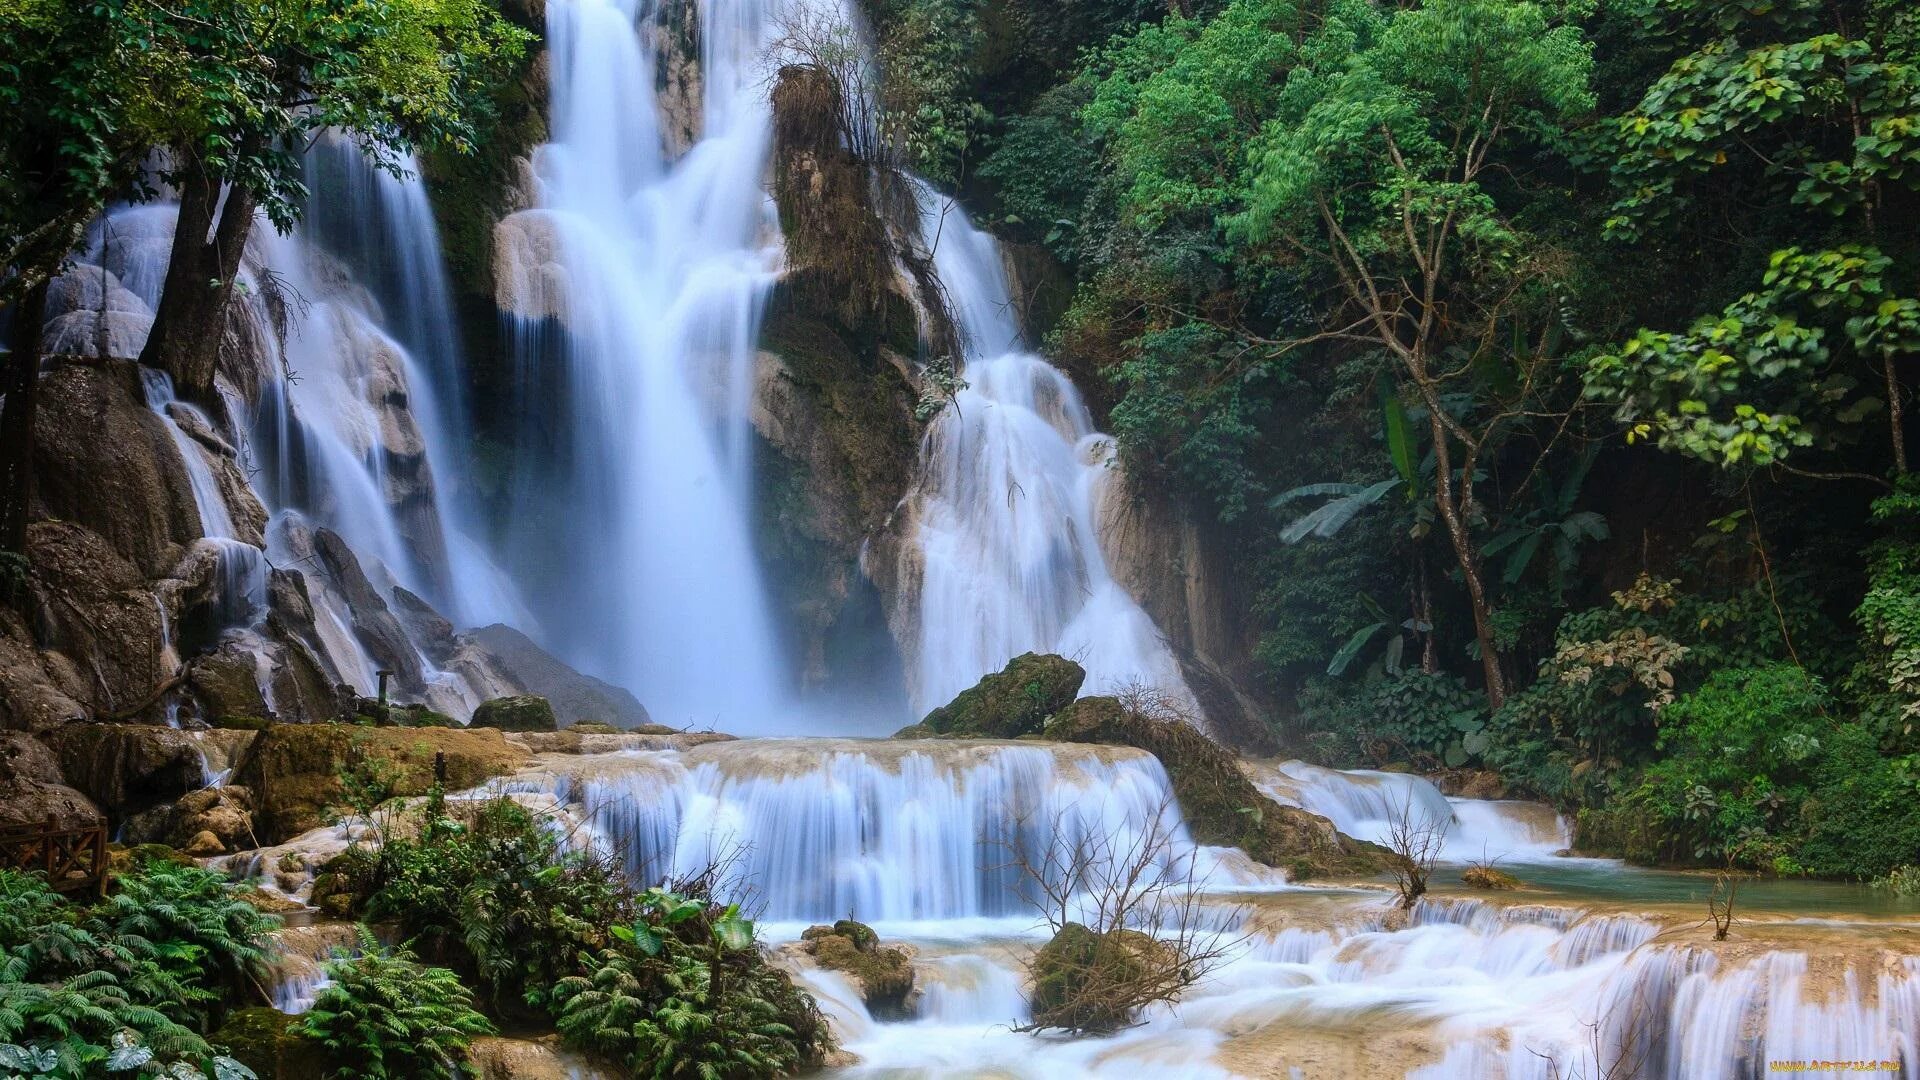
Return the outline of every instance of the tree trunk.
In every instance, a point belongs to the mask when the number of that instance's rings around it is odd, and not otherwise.
[[[25,294],[14,313],[14,341],[5,370],[4,407],[0,409],[0,550],[25,555],[28,522],[31,514],[34,431],[46,304],[50,280],[44,277]]]
[[[1470,532],[1471,525],[1464,518],[1452,474],[1451,454],[1448,445],[1449,434],[1440,416],[1436,395],[1422,395],[1428,398],[1430,422],[1436,457],[1436,506],[1445,526],[1468,592],[1484,674],[1489,710],[1498,710],[1505,701],[1506,691],[1500,660],[1494,641],[1490,608]]]
[[[1902,389],[1895,365],[1893,352],[1887,351],[1883,356],[1887,389],[1892,446],[1897,475],[1904,475],[1908,470],[1904,428],[1904,404],[1902,400]]]
[[[203,401],[212,401],[227,307],[252,223],[255,200],[248,190],[235,184],[221,203],[221,181],[196,168],[182,183],[179,215],[172,243],[169,266],[152,329],[140,359],[143,364],[168,371],[181,395]]]

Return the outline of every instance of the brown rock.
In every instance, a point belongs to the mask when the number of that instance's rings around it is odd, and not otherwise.
[[[227,847],[213,831],[202,831],[191,838],[179,848],[183,853],[194,858],[207,858],[225,853]]]

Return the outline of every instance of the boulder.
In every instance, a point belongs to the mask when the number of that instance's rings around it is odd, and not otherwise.
[[[135,724],[76,724],[59,729],[47,736],[68,782],[118,818],[164,803],[170,803],[204,786],[205,759],[201,748],[189,733],[164,726]]]
[[[165,423],[145,405],[137,365],[117,361],[95,366],[66,365],[55,369],[41,380],[34,458],[34,517],[71,523],[100,536],[110,551],[148,580],[165,576],[179,560],[185,546],[201,535],[200,521],[184,462]]]
[[[253,1007],[233,1011],[220,1028],[208,1036],[208,1041],[251,1069],[263,1080],[321,1080],[325,1070],[325,1058],[319,1046],[292,1031],[299,1018],[268,1007]]]
[[[206,787],[181,798],[173,806],[169,842],[188,854],[200,857],[205,853],[194,850],[196,846],[203,846],[209,836],[216,849],[211,855],[258,847],[253,828],[251,796],[244,786]]]
[[[1521,887],[1521,881],[1513,875],[1488,865],[1473,865],[1462,871],[1461,877],[1463,884],[1476,889],[1493,890],[1513,890]]]
[[[1080,664],[1056,655],[1028,653],[1014,658],[999,672],[987,676],[946,705],[932,711],[916,726],[944,738],[990,738],[1011,739],[1039,732],[1049,719],[1073,702],[1086,676]]]
[[[849,976],[860,992],[870,1012],[878,1018],[904,1018],[910,1015],[915,988],[915,973],[910,952],[904,948],[881,946],[877,935],[870,927],[852,920],[839,920],[831,926],[812,926],[802,933],[802,948],[820,967],[841,972]]]
[[[469,726],[476,728],[494,728],[502,731],[523,732],[550,732],[559,729],[555,711],[548,699],[535,695],[520,695],[493,699],[483,703],[475,710]]]
[[[487,653],[490,666],[522,693],[544,697],[550,702],[559,724],[569,726],[584,722],[599,722],[630,730],[651,722],[648,712],[630,691],[577,671],[545,650],[521,632],[503,624],[495,624],[464,634],[462,639]]]
[[[1128,746],[1151,753],[1164,765],[1192,838],[1201,844],[1236,846],[1258,862],[1287,870],[1294,880],[1333,875],[1366,878],[1387,869],[1391,855],[1384,847],[1340,834],[1328,819],[1298,808],[1283,806],[1263,794],[1241,770],[1235,755],[1188,724],[1129,711],[1117,698],[1098,696],[1076,700],[1057,714],[1043,732],[1050,740]]]
[[[278,843],[326,823],[329,813],[346,809],[341,772],[368,762],[381,762],[390,771],[393,796],[419,796],[433,785],[435,754],[445,754],[447,787],[452,791],[475,787],[492,778],[513,773],[531,757],[528,750],[508,743],[500,731],[487,729],[368,727],[343,724],[276,724],[261,734],[237,780],[251,791],[255,810],[255,827],[263,844]]]
[[[86,706],[86,714],[99,718],[158,719],[156,695],[175,673],[163,649],[165,628],[170,619],[138,566],[122,557],[103,535],[70,521],[37,521],[28,528],[28,554],[31,564],[30,587],[34,616],[32,641],[39,647],[41,666],[60,693]]]
[[[1153,985],[1164,985],[1167,978],[1154,972],[1167,972],[1180,961],[1169,946],[1131,928],[1101,932],[1069,921],[1035,954],[1029,965],[1032,984],[1030,1002],[1034,1025],[1090,1034],[1108,1033],[1132,1025],[1140,1008],[1154,1000]]]
[[[33,647],[31,632],[25,620],[11,609],[0,609],[0,728],[28,732],[45,732],[86,718],[87,708],[56,684],[43,662],[43,655]]]

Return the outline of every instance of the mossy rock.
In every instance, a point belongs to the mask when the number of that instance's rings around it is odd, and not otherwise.
[[[803,932],[802,941],[820,967],[848,974],[857,985],[870,1012],[883,1018],[903,1018],[907,1016],[915,985],[915,974],[911,955],[903,949],[882,946],[876,933],[870,927],[852,920],[840,920],[831,926],[814,926]]]
[[[430,727],[445,728],[456,728],[460,726],[451,716],[430,709],[423,705],[397,706],[390,710],[390,718],[396,726],[418,728]]]
[[[237,715],[239,716],[218,716],[211,719],[211,726],[217,729],[252,731],[265,731],[274,722],[267,718],[259,716]]]
[[[621,729],[612,724],[596,721],[584,721],[572,725],[565,730],[581,734],[617,735],[622,733]],[[646,725],[652,727],[657,725]]]
[[[1135,1010],[1127,1004],[1131,997],[1121,988],[1145,982],[1151,966],[1176,963],[1170,947],[1139,931],[1123,929],[1102,933],[1069,921],[1035,955],[1030,966],[1032,978],[1031,1011],[1036,1025],[1094,1034],[1119,1030],[1133,1023]]]
[[[915,727],[934,732],[938,737],[1013,739],[1041,731],[1049,718],[1072,704],[1085,678],[1085,671],[1078,663],[1056,655],[1028,653],[1015,657],[999,672],[991,674],[944,706],[932,711]],[[895,737],[927,737],[922,735],[906,735],[904,731]]]
[[[153,862],[169,863],[182,866],[198,866],[194,860],[171,846],[158,843],[145,843],[130,847],[113,846],[109,850],[109,863],[114,874],[130,874],[146,863]]]
[[[237,1010],[229,1015],[222,1027],[208,1036],[208,1042],[250,1068],[263,1080],[321,1080],[324,1070],[320,1047],[293,1031],[298,1018],[267,1007],[254,1007]]]
[[[559,729],[556,714],[551,704],[546,698],[535,695],[520,695],[493,699],[483,703],[475,710],[469,726],[473,728],[493,728],[503,731],[526,732],[551,732]]]
[[[1518,889],[1522,883],[1513,875],[1489,866],[1472,866],[1461,872],[1462,883],[1473,888],[1491,890],[1509,890]]]
[[[1237,846],[1256,861],[1285,870],[1296,880],[1325,876],[1368,877],[1387,870],[1391,853],[1381,846],[1340,834],[1327,819],[1298,808],[1283,806],[1263,794],[1242,772],[1233,753],[1188,724],[1141,715],[1126,709],[1117,698],[1098,696],[1076,700],[1058,713],[1045,729],[1046,737],[1058,741],[1130,746],[1156,756],[1166,770],[1189,831],[1199,844]]]
[[[424,795],[433,784],[435,754],[445,754],[447,789],[462,790],[515,771],[529,759],[528,751],[507,742],[500,731],[491,729],[367,727],[341,724],[276,724],[260,735],[239,780],[254,794],[256,831],[263,843],[277,843],[326,823],[330,813],[344,807],[344,792],[339,777],[344,769],[368,762],[384,762],[391,773],[393,795],[402,797]]]

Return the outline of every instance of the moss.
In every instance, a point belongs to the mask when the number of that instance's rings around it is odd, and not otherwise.
[[[1112,1032],[1133,1023],[1133,1003],[1138,996],[1129,990],[1147,979],[1150,964],[1160,968],[1173,960],[1167,946],[1138,931],[1121,929],[1100,933],[1080,924],[1068,922],[1035,954],[1030,966],[1032,978],[1031,1009],[1036,1025],[1092,1033]]]
[[[129,847],[114,846],[109,852],[109,859],[113,872],[117,874],[131,873],[144,864],[150,862],[161,862],[184,866],[196,866],[196,862],[171,846],[157,843],[148,843]]]
[[[276,724],[260,736],[240,778],[254,795],[256,827],[263,842],[276,843],[321,825],[344,801],[338,774],[355,761],[376,760],[391,763],[395,796],[421,796],[433,785],[435,754],[446,754],[447,787],[458,791],[517,770],[528,758],[527,751],[506,742],[500,731],[491,729],[369,728],[338,724],[302,725]]]
[[[1462,882],[1472,888],[1492,890],[1510,890],[1519,888],[1521,884],[1520,880],[1512,875],[1489,866],[1471,866],[1462,872]]]
[[[208,1037],[208,1041],[251,1069],[263,1080],[321,1080],[323,1069],[319,1047],[293,1032],[297,1018],[266,1007],[239,1009],[229,1015],[225,1023]]]
[[[546,698],[535,695],[520,695],[493,699],[483,703],[475,711],[469,726],[473,728],[496,728],[503,731],[528,732],[549,732],[558,730],[559,725],[552,705]]]
[[[621,729],[611,724],[595,721],[586,721],[576,723],[565,729],[580,734],[593,734],[616,735],[621,733]]]
[[[211,726],[218,729],[252,731],[265,731],[273,722],[262,716],[219,716],[212,719]]]
[[[1086,675],[1083,667],[1072,661],[1055,655],[1027,653],[1014,658],[999,672],[989,675],[944,706],[934,709],[916,726],[946,737],[1016,738],[1040,731],[1048,719],[1072,703]]]
[[[813,926],[802,934],[803,944],[821,967],[850,975],[858,983],[870,1012],[883,1017],[905,1017],[915,983],[915,973],[910,955],[902,949],[882,946],[877,935],[870,927],[852,920],[839,920],[831,927]]]
[[[790,266],[818,272],[808,278],[811,308],[837,311],[849,326],[867,322],[879,311],[893,277],[884,228],[872,199],[872,184],[867,166],[846,149],[842,134],[845,127],[845,97],[837,80],[825,69],[812,66],[784,66],[779,72],[771,96],[774,118],[774,192]]]
[[[1138,715],[1111,697],[1087,697],[1071,703],[1044,730],[1048,738],[1063,741],[1130,746],[1154,755],[1164,766],[1190,832],[1202,844],[1236,846],[1263,864],[1284,869],[1296,880],[1329,876],[1371,876],[1387,869],[1389,854],[1383,847],[1341,835],[1328,820],[1298,808],[1282,806],[1260,792],[1242,772],[1232,753],[1189,725]]]

